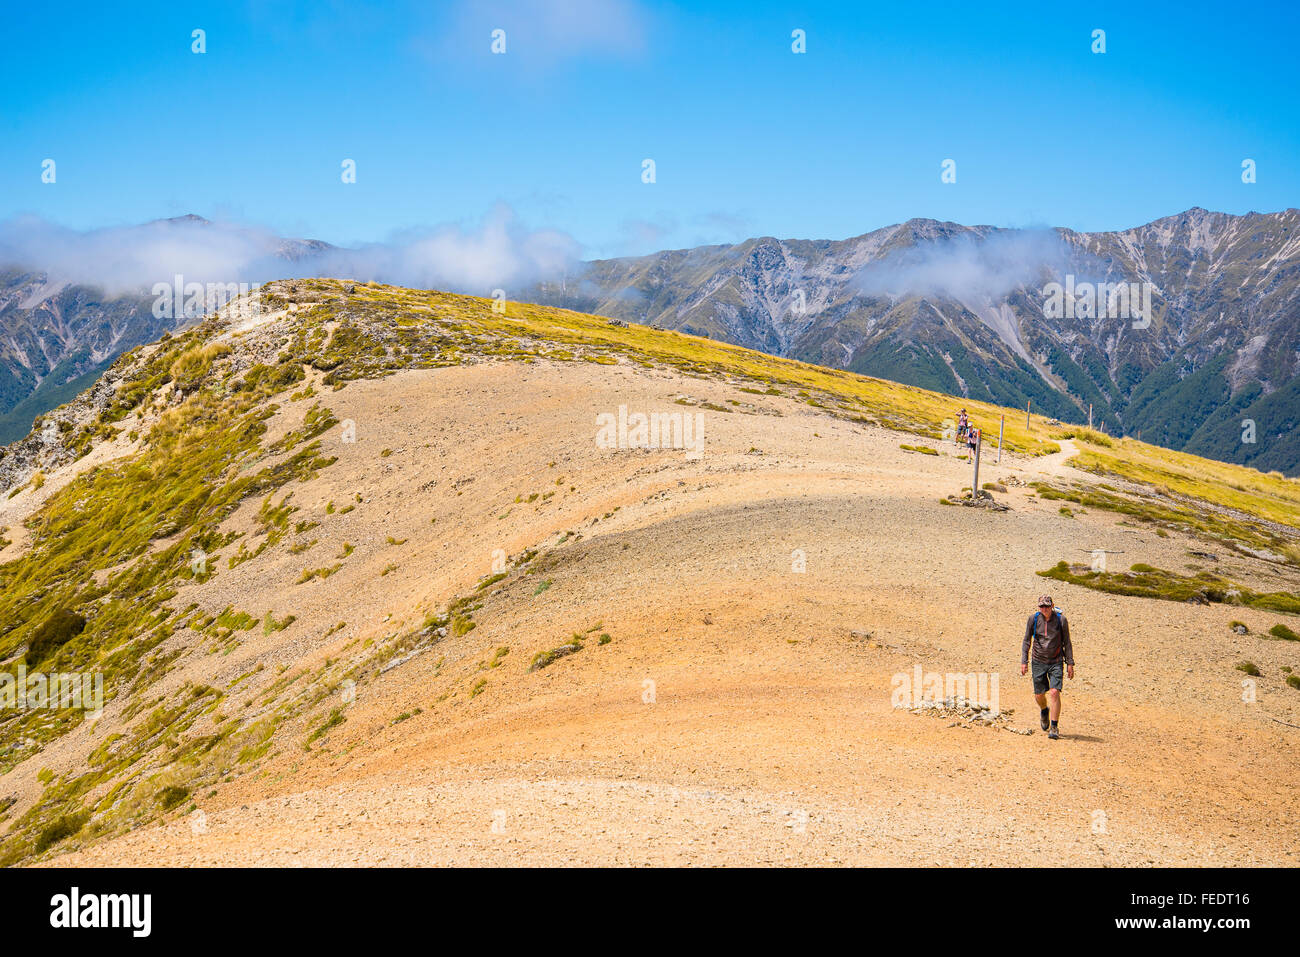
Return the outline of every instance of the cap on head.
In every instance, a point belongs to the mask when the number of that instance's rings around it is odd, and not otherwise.
[[[1038,601],[1038,607],[1042,608],[1047,607],[1053,607],[1053,601],[1051,595],[1041,595]]]

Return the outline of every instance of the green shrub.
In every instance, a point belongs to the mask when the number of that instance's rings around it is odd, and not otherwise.
[[[165,812],[177,806],[187,799],[190,793],[189,789],[177,786],[169,786],[159,791],[156,796],[158,802]]]
[[[38,854],[59,842],[74,835],[82,829],[89,818],[89,812],[81,812],[62,815],[40,832],[35,841],[35,850]]]
[[[317,728],[312,733],[308,739],[308,745],[317,740],[329,731],[345,722],[346,719],[341,708],[334,708],[326,720]]]
[[[87,623],[84,617],[65,608],[57,610],[37,628],[30,642],[25,658],[26,665],[30,668],[50,657],[60,648],[83,631]]]

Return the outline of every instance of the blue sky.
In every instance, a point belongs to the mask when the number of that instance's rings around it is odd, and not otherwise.
[[[0,75],[0,220],[27,213],[76,230],[121,225],[191,212],[341,244],[376,242],[449,223],[470,229],[504,206],[528,229],[560,230],[590,258],[770,235],[786,238],[843,238],[916,216],[1010,226],[1062,225],[1087,230],[1129,227],[1197,205],[1230,213],[1300,206],[1300,121],[1292,48],[1300,32],[1296,5],[1124,4],[819,4],[757,0],[676,5],[619,1],[236,3],[136,3],[117,11],[98,3],[9,5]],[[340,182],[342,160],[357,162],[357,183]],[[1258,182],[1242,184],[1241,162],[1256,160]],[[191,53],[193,29],[206,30],[206,53]],[[495,28],[506,30],[506,54],[490,52]],[[41,163],[56,160],[57,182],[41,183]],[[806,31],[807,53],[790,51],[795,28]],[[956,183],[939,179],[943,160],[956,160]],[[1091,52],[1093,29],[1106,31],[1106,53]],[[656,161],[656,183],[641,182],[645,158]]]

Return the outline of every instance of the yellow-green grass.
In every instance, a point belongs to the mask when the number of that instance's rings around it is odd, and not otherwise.
[[[1262,473],[1250,467],[1221,462],[1147,444],[1132,438],[1112,438],[1110,447],[1100,446],[1076,433],[1080,453],[1070,463],[1094,473],[1109,473],[1176,493],[1300,529],[1300,481],[1277,473]]]
[[[1063,500],[1093,508],[1131,516],[1141,521],[1152,523],[1160,530],[1171,528],[1194,534],[1210,542],[1218,542],[1249,554],[1258,554],[1261,550],[1272,553],[1300,566],[1300,551],[1295,544],[1276,532],[1276,525],[1236,517],[1222,509],[1206,503],[1178,502],[1156,493],[1124,495],[1079,483],[1066,487],[1043,482],[1030,483],[1044,501]]]
[[[1101,572],[1062,561],[1053,568],[1037,572],[1041,576],[1113,594],[1161,599],[1170,601],[1232,604],[1300,615],[1300,595],[1290,592],[1258,592],[1213,573],[1202,572],[1192,576],[1185,576],[1141,563],[1133,565],[1128,572]]]

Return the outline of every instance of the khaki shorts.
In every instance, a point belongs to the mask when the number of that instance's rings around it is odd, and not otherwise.
[[[1063,662],[1059,661],[1051,663],[1032,661],[1031,666],[1034,694],[1045,694],[1050,687],[1060,691],[1063,686]]]

